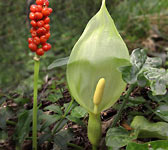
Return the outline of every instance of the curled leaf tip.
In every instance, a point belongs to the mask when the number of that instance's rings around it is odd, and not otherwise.
[[[101,102],[103,96],[105,85],[105,80],[106,79],[102,78],[98,81],[94,95],[93,100],[94,105],[99,105]]]
[[[106,0],[102,0],[102,6],[100,7],[104,7],[106,4]]]

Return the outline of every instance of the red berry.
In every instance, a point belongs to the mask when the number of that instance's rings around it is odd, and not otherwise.
[[[42,27],[44,25],[44,21],[42,20],[40,21],[38,21],[37,24],[38,27]]]
[[[44,6],[45,4],[48,8],[49,5],[49,1],[48,0],[44,0]]]
[[[33,38],[37,36],[37,32],[35,31],[34,30],[31,34]]]
[[[40,36],[46,34],[47,31],[46,30],[44,27],[40,27],[37,31],[37,34]]]
[[[45,24],[44,27],[48,32],[50,29],[50,25],[49,24]]]
[[[38,28],[37,33],[40,37],[43,33],[43,28],[41,27],[42,28]]]
[[[50,13],[48,9],[49,8],[43,8],[42,13],[44,16],[49,16],[50,14]]]
[[[33,43],[33,38],[28,38],[28,43],[30,43],[28,44]]]
[[[44,55],[44,50],[42,48],[38,48],[40,49],[37,49],[36,54],[40,56]]]
[[[51,14],[53,10],[51,9],[53,8],[48,8],[48,9]]]
[[[39,20],[43,18],[43,14],[39,12],[36,12],[34,18],[37,20]]]
[[[50,18],[48,17],[47,16],[44,20],[45,25],[46,24],[49,24],[50,22]]]
[[[44,35],[40,37],[40,40],[41,44],[46,43],[47,39],[45,35]]]
[[[40,43],[40,38],[38,37],[34,37],[34,40],[33,40],[36,45],[39,45]]]
[[[42,5],[37,5],[36,8],[36,12],[41,12],[43,8]]]
[[[34,31],[36,31],[36,29],[32,27],[30,30],[30,34],[31,33]]]
[[[45,43],[42,48],[43,48],[44,51],[47,51],[51,49],[51,44],[47,43]]]
[[[51,34],[50,33],[51,32],[46,33],[45,35],[47,39],[48,40]]]
[[[29,17],[32,21],[33,20],[35,19],[35,14],[32,12],[30,12]]]
[[[36,21],[32,20],[30,24],[33,26],[31,27],[36,27],[37,25]]]
[[[34,5],[31,5],[30,10],[32,12],[36,12],[36,5],[32,4]]]
[[[44,1],[42,0],[36,0],[36,4],[39,5],[43,5],[44,3]]]
[[[35,52],[37,49],[37,45],[35,43],[31,43],[30,42],[29,47],[32,52]]]

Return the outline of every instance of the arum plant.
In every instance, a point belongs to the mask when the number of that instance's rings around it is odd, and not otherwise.
[[[33,145],[32,146],[33,150],[37,150],[37,103],[38,85],[39,66],[40,64],[40,56],[43,56],[45,52],[49,51],[51,49],[51,45],[48,43],[46,43],[50,36],[50,24],[49,26],[50,20],[49,16],[52,12],[52,8],[49,8],[49,1],[47,0],[36,0],[36,4],[32,4],[30,7],[29,19],[31,20],[30,25],[31,23],[32,27],[30,30],[31,35],[32,37],[27,39],[29,44],[28,46],[31,51],[36,53],[36,55],[34,58],[34,88],[33,107],[33,121],[32,136],[33,142],[32,140]]]
[[[107,9],[105,4],[105,0],[103,0],[102,5],[100,9],[96,15],[90,20],[80,38],[75,45],[71,53],[67,66],[67,80],[70,91],[75,100],[89,112],[88,131],[88,137],[93,147],[93,150],[96,150],[99,145],[100,140],[101,136],[101,124],[100,113],[104,110],[112,106],[117,100],[125,89],[126,83],[122,79],[121,72],[117,69],[124,65],[129,64],[129,55],[128,50],[125,44],[117,30],[113,21]]]

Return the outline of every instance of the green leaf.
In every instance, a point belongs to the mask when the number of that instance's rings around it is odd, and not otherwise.
[[[162,66],[162,59],[158,57],[154,57],[150,58],[151,57],[147,57],[147,59],[145,63],[145,67],[147,68],[148,67],[158,68]]]
[[[160,116],[164,121],[168,122],[168,104],[162,104],[156,108],[155,111],[155,112],[159,114],[159,118]]]
[[[31,99],[20,97],[16,98],[14,100],[15,103],[23,105],[29,102],[30,100]]]
[[[15,138],[18,142],[18,144],[21,144],[24,140],[28,134],[31,129],[31,126],[30,126],[32,119],[32,110],[25,110],[19,114],[18,119],[18,123],[17,123],[15,132],[14,136]]]
[[[40,130],[42,131],[48,127],[52,124],[56,122],[61,119],[61,116],[59,115],[50,115],[44,114],[40,116],[40,119],[44,120],[44,123],[42,125]]]
[[[78,102],[77,104],[74,100],[73,102],[70,109],[69,108],[69,112],[74,109],[74,108],[78,106]],[[67,103],[65,103],[64,106],[64,112],[66,112],[68,107],[69,107],[69,106],[71,102]]]
[[[136,49],[132,52],[131,57],[131,63],[136,69],[137,67],[137,70],[143,69],[142,68],[145,63],[147,59],[147,57],[146,52],[142,49]]]
[[[59,106],[52,104],[54,105],[50,105],[44,108],[44,110],[48,110],[52,111],[61,115],[63,114],[61,108]]]
[[[138,96],[136,97],[129,97],[129,102],[133,103],[134,104],[141,104],[146,102],[146,101],[142,96]]]
[[[39,146],[45,142],[46,141],[50,141],[52,138],[52,134],[50,133],[44,133],[46,134],[41,134],[39,138],[38,144]]]
[[[125,129],[121,127],[117,127],[119,128],[110,128],[107,132],[105,142],[106,140],[106,146],[110,147],[113,150],[114,148],[114,150],[124,146],[126,145],[133,140],[137,138],[137,134],[136,132],[132,134]]]
[[[2,130],[1,132],[0,130],[0,142],[4,142],[2,143],[6,142],[4,141],[7,140],[8,136],[8,133],[6,131]]]
[[[136,49],[132,52],[131,57],[131,64],[133,65],[128,66],[124,66],[119,68],[119,69],[122,73],[123,80],[128,83],[131,84],[135,84],[137,81],[138,75],[139,75],[141,70],[147,59],[147,57],[146,52],[142,49]]]
[[[148,121],[145,117],[141,116],[135,116],[131,124],[131,127],[136,130],[139,130],[138,138],[153,138],[164,139],[168,139],[168,133],[167,129],[168,127],[168,123],[162,122],[153,123]]]
[[[68,63],[69,57],[65,57],[65,58],[56,59],[53,63],[48,66],[48,70],[50,70],[54,68],[66,65]]]
[[[78,118],[82,118],[86,116],[87,115],[87,111],[82,107],[80,106],[78,106],[74,108],[71,113],[71,116]]]
[[[126,149],[127,150],[149,150],[147,149],[152,150],[167,150],[168,146],[168,140],[159,140],[157,141],[149,142],[144,144],[130,143],[128,145]]]
[[[7,99],[7,97],[0,97],[0,107]]]
[[[67,150],[67,143],[73,139],[72,133],[68,130],[64,130],[66,131],[62,131],[55,135],[54,140],[54,144],[57,145],[57,149],[63,150]]]
[[[6,109],[4,108],[2,108],[0,112],[0,128],[4,130],[6,129],[6,120],[7,118],[6,113]]]
[[[54,93],[52,93],[48,95],[47,100],[48,100],[54,103],[58,101],[59,99],[63,97],[63,96],[60,90],[55,90],[54,88]]]
[[[56,127],[58,126],[59,123],[59,126],[56,131],[55,130],[56,134],[58,132],[67,124],[68,120],[66,119],[62,119],[64,120],[60,120],[60,121],[55,124],[55,128]],[[61,121],[61,124],[60,122]]]
[[[137,84],[142,87],[149,85],[154,96],[155,95],[163,95],[167,92],[166,87],[168,84],[168,71],[162,68],[157,68],[162,66],[162,60],[159,58],[154,57],[154,58],[147,57],[147,56],[144,50],[142,49],[136,49],[132,52],[131,57],[131,65],[127,66],[120,67],[119,69],[122,73],[123,80],[128,83],[131,84]]]
[[[150,86],[153,93],[153,95],[165,95],[167,91],[166,86],[167,84],[168,86],[168,72],[164,69],[153,68],[149,68],[148,70],[144,72],[144,76],[150,81]]]
[[[13,111],[12,113],[8,108],[9,107],[4,107],[6,108],[2,107],[0,110],[0,128],[4,130],[6,130],[6,121],[13,116],[12,115]]]
[[[124,42],[119,34],[111,17],[107,9],[105,4],[105,0],[103,0],[101,8],[95,16],[90,20],[85,29],[83,33],[75,45],[72,51],[68,62],[67,69],[67,79],[70,91],[75,100],[89,112],[93,112],[94,108],[93,101],[93,97],[96,86],[100,78],[105,78],[106,82],[105,88],[102,100],[98,108],[98,113],[110,107],[117,101],[121,94],[125,89],[126,85],[122,79],[121,73],[118,69],[118,67],[129,64],[129,55],[128,50]]]
[[[160,102],[163,101],[167,103],[168,103],[167,98],[168,100],[168,92],[164,95],[154,95],[156,96],[152,95],[152,92],[148,92],[148,95],[150,99],[156,102]]]
[[[70,121],[78,124],[82,126],[84,126],[84,123],[78,118],[74,116],[69,115],[65,117]]]

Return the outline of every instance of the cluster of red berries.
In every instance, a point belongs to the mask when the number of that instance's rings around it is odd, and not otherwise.
[[[45,52],[51,49],[51,45],[48,43],[46,43],[50,36],[50,27],[49,22],[50,24],[50,18],[48,17],[52,12],[52,8],[48,8],[49,4],[49,1],[47,0],[36,0],[36,4],[31,5],[30,8],[31,13],[30,11],[29,17],[31,21],[32,29],[31,27],[30,32],[32,36],[32,38],[28,38],[29,47],[32,52],[36,52],[36,54],[40,56],[44,55]]]

